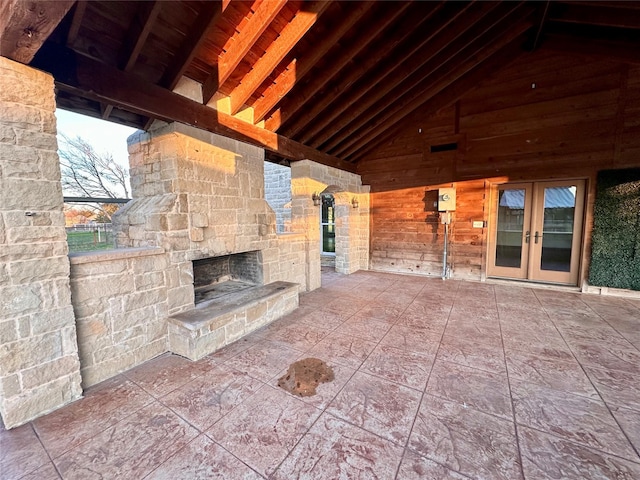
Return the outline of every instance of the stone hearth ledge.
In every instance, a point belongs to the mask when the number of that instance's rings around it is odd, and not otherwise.
[[[138,247],[134,248],[124,248],[100,251],[78,252],[70,253],[69,256],[70,263],[76,265],[88,263],[93,263],[101,261],[107,261],[141,257],[145,256],[156,255],[165,253],[164,249],[160,247]]]
[[[168,317],[169,350],[174,353],[195,361],[241,338],[251,332],[274,321],[296,309],[299,304],[299,285],[291,282],[278,281],[265,285],[260,285],[198,304],[195,309]]]

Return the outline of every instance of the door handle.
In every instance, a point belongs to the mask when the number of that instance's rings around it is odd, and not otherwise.
[[[530,231],[526,231],[525,238],[525,243],[527,243],[527,245],[530,241]]]
[[[536,231],[534,236],[534,240],[536,244],[538,243],[538,239],[542,239],[543,236],[537,231]]]

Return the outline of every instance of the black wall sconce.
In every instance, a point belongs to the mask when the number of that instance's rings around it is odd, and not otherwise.
[[[319,206],[321,203],[321,195],[316,192],[315,191],[312,195],[312,198],[314,206]]]
[[[354,209],[359,207],[359,202],[357,198],[355,197],[353,197],[351,202]]]

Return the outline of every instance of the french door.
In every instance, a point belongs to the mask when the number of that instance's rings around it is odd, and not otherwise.
[[[321,251],[323,255],[335,255],[335,237],[336,233],[335,228],[335,200],[333,196],[334,195],[324,194],[322,195],[321,218]]]
[[[487,275],[493,277],[498,277],[576,285],[578,281],[578,275],[581,243],[585,184],[584,180],[570,181],[539,182],[495,185],[492,191],[492,205]]]

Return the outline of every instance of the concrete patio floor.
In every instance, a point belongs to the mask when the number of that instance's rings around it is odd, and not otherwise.
[[[281,320],[196,363],[167,354],[88,390],[83,400],[12,431],[0,430],[0,476],[4,479],[213,479],[548,479],[640,479],[640,301],[510,285],[467,282],[359,271],[351,276],[323,273],[323,288],[301,296],[300,308]],[[294,360],[308,357],[323,359],[335,370],[335,381],[321,385],[316,396],[298,398],[277,387],[277,380]]]

